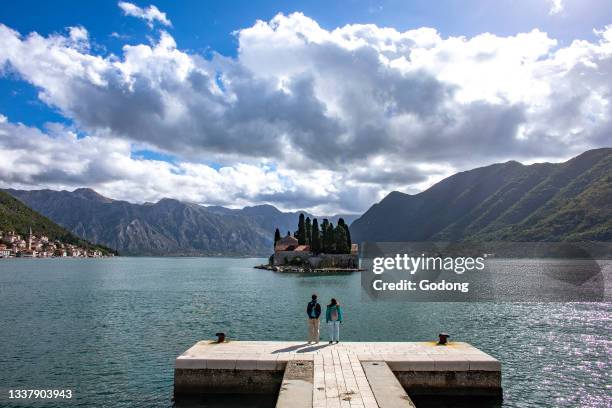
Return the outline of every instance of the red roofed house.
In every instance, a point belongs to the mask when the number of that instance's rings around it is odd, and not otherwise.
[[[294,237],[287,235],[276,242],[275,247],[275,252],[280,251],[293,251],[297,246],[298,248],[298,240]]]
[[[310,245],[299,245],[298,240],[294,237],[287,235],[276,242],[274,250],[274,265],[281,265],[291,261],[295,258],[307,259],[310,254]]]

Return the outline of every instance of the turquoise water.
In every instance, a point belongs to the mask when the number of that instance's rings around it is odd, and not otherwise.
[[[0,261],[0,406],[17,406],[16,400],[8,400],[8,390],[20,388],[72,389],[75,397],[69,402],[28,402],[23,405],[58,406],[172,407],[173,359],[198,340],[214,337],[215,332],[224,331],[233,339],[271,340],[302,340],[306,333],[304,310],[311,293],[317,292],[322,300],[337,297],[344,307],[345,321],[341,330],[341,339],[356,341],[414,341],[433,340],[440,331],[448,331],[454,340],[466,341],[500,359],[503,365],[504,407],[609,407],[612,389],[610,373],[612,345],[612,303],[533,304],[491,303],[386,303],[362,300],[359,273],[327,276],[287,275],[251,268],[265,259],[191,258],[116,258],[112,259],[17,259]]]

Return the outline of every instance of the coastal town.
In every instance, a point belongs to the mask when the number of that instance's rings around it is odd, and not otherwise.
[[[105,256],[100,250],[83,248],[77,245],[62,242],[58,240],[53,241],[44,235],[33,235],[31,228],[27,236],[23,236],[13,231],[0,231],[0,258],[40,258],[63,257],[80,257],[97,258]]]

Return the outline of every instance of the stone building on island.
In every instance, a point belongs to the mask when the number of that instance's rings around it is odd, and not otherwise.
[[[342,268],[351,269],[358,268],[358,244],[352,244],[350,248],[350,253],[340,254],[330,254],[322,253],[314,254],[311,250],[310,245],[300,245],[298,239],[292,236],[288,235],[275,242],[274,253],[271,259],[271,266],[305,266],[311,268]]]
[[[304,261],[308,259],[311,255],[310,245],[299,245],[298,239],[292,236],[288,235],[275,242],[274,251],[274,265],[281,265]]]

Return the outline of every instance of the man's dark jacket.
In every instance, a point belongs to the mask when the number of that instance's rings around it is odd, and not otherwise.
[[[313,318],[311,313],[314,306],[314,310],[315,318],[319,318],[321,314],[321,306],[315,301],[310,301],[307,306],[307,314],[309,318]]]

